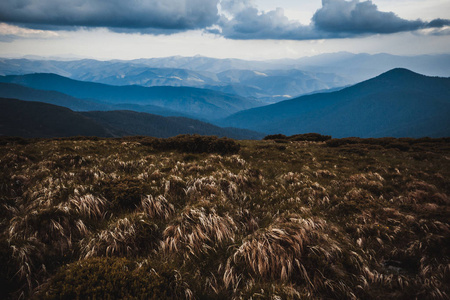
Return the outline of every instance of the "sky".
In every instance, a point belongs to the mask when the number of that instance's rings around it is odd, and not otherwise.
[[[193,56],[198,55],[221,58],[238,58],[254,60],[293,58],[343,51],[358,53],[387,53],[399,55],[409,55],[450,53],[450,0],[349,0],[140,0],[1,0],[0,5],[0,57],[40,56],[49,57],[111,59],[130,59],[175,56]]]

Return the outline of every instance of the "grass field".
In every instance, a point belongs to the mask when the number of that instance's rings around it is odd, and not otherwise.
[[[449,299],[450,292],[450,139],[346,139],[311,142],[280,137],[261,141],[237,141],[195,136],[185,136],[164,140],[140,137],[116,139],[81,138],[63,139],[34,139],[0,138],[0,290],[5,298],[68,299],[400,299]]]

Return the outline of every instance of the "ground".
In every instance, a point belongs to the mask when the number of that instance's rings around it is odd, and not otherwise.
[[[443,299],[449,298],[450,266],[449,250],[450,230],[450,139],[344,139],[313,142],[277,137],[272,140],[246,141],[185,136],[166,140],[139,137],[116,139],[83,138],[61,139],[34,139],[2,138],[0,142],[0,229],[0,265],[4,266],[0,275],[1,290],[8,298],[31,297],[38,299],[80,298],[181,299]]]

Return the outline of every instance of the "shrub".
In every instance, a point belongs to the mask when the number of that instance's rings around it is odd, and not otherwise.
[[[326,141],[331,139],[331,136],[318,134],[319,133],[308,133],[304,134],[299,134],[290,136],[289,139],[292,141],[308,141],[319,142]]]
[[[0,290],[2,294],[6,294],[10,293],[19,288],[16,280],[14,280],[14,274],[16,273],[14,265],[11,261],[11,257],[13,256],[12,250],[8,242],[2,240],[0,243],[0,266],[1,264],[0,273]]]
[[[176,299],[183,298],[181,292],[174,289],[175,285],[171,283],[176,279],[168,272],[160,275],[154,270],[144,267],[140,267],[136,264],[124,258],[90,258],[69,265],[60,270],[48,283],[41,287],[37,294],[37,298],[46,299]]]
[[[344,145],[353,144],[359,144],[361,139],[357,138],[344,138],[340,139],[331,139],[325,142],[328,147],[339,147]]]
[[[410,147],[409,144],[402,142],[394,142],[387,145],[386,144],[386,148],[392,148],[397,149],[401,151],[409,151]]]
[[[50,140],[59,141],[95,141],[104,140],[105,138],[98,137],[96,136],[73,136],[69,137],[61,137],[53,138]]]
[[[362,138],[350,137],[352,138],[332,139],[327,141],[326,144],[329,147],[339,147],[347,145],[351,145],[360,144],[368,146],[373,146],[382,147],[388,149],[394,148],[403,151],[409,151],[411,145],[417,145],[418,147],[426,145],[431,148],[435,145],[439,145],[440,148],[443,149],[442,144],[449,143],[447,138],[436,139],[424,138],[420,139],[402,138]]]
[[[281,134],[269,135],[265,137],[264,136],[264,140],[273,140],[278,141],[276,140],[297,141],[306,141],[319,142],[326,141],[331,139],[331,136],[318,134],[319,133],[307,133],[303,134],[298,134],[290,136],[288,136]]]
[[[126,177],[126,178],[107,181],[102,183],[101,190],[102,193],[106,199],[112,202],[114,208],[129,209],[133,209],[140,204],[142,196],[144,196],[148,192],[145,185],[139,180],[132,178]]]
[[[175,150],[187,153],[218,153],[223,155],[228,154],[234,154],[238,153],[240,149],[240,145],[233,140],[228,138],[220,138],[213,136],[187,135],[178,135],[178,136],[165,139],[158,139],[154,138],[144,139],[140,144],[152,146],[154,149],[163,151],[168,150]]]
[[[271,140],[284,139],[282,140],[289,138],[285,135],[281,134],[277,134],[273,135],[268,135],[263,138],[263,140]]]
[[[37,140],[38,139],[29,138],[15,137],[1,136],[0,139],[0,145],[5,146],[3,145],[11,144],[26,145],[31,143]]]

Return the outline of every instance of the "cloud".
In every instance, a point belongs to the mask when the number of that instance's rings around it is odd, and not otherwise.
[[[254,7],[253,3],[249,0],[220,0],[220,4],[222,11],[228,12],[232,15],[236,14],[249,8]]]
[[[60,35],[57,32],[24,28],[4,23],[0,23],[0,42],[10,42],[16,39],[23,38],[21,39],[28,38],[36,38],[41,39],[56,38]]]
[[[114,28],[124,30],[143,30],[155,29],[160,31],[166,29],[170,32],[203,28],[213,25],[219,19],[217,7],[219,0],[129,0],[125,1],[120,0],[3,0],[0,3],[0,21],[35,28],[48,28],[48,26],[65,27],[69,26],[102,27]]]
[[[406,20],[399,17],[392,12],[383,12],[379,11],[377,6],[370,1],[365,1],[361,2],[358,0],[347,1],[343,0],[322,0],[322,8],[317,11],[312,18],[313,24],[318,30],[345,36],[365,34],[385,34],[416,30],[433,27],[442,27],[450,24],[450,20],[437,19],[430,22],[426,22],[419,20]]]
[[[298,39],[304,39],[315,38],[317,35],[310,26],[305,26],[296,21],[289,20],[285,15],[283,8],[278,8],[275,10],[264,13],[259,12],[255,7],[247,7],[236,13],[232,19],[222,17],[219,24],[222,29],[221,33],[224,37],[234,39],[283,39],[287,40]]]
[[[80,27],[105,27],[112,31],[124,33],[161,34],[167,35],[188,30],[197,29],[223,36],[230,39],[267,39],[290,40],[310,40],[353,37],[376,34],[386,34],[424,29],[437,29],[424,31],[428,34],[446,34],[450,25],[450,20],[436,19],[429,22],[403,19],[392,12],[383,12],[371,1],[349,0],[323,0],[321,8],[316,11],[309,25],[304,25],[287,17],[281,7],[270,11],[260,11],[251,0],[80,0],[1,0],[0,5],[0,21],[19,26],[33,29],[60,30],[76,30]]]
[[[450,20],[436,19],[430,22],[425,22],[420,20],[404,20],[392,12],[385,12],[379,11],[377,6],[370,1],[348,0],[323,0],[321,8],[316,11],[310,24],[306,26],[298,22],[290,20],[285,16],[283,9],[279,8],[268,12],[261,12],[248,1],[228,0],[221,6],[235,16],[228,18],[223,15],[219,22],[222,29],[221,34],[227,38],[238,39],[274,39],[297,40],[306,40],[340,38],[348,38],[365,35],[378,34],[386,34],[430,28],[440,28],[450,25]],[[430,34],[444,34],[448,31],[437,30],[439,31],[430,31]]]

